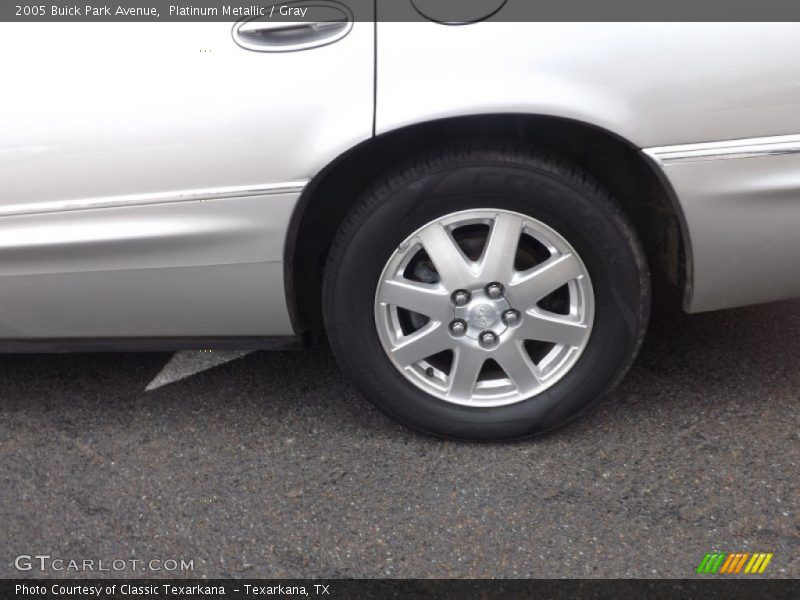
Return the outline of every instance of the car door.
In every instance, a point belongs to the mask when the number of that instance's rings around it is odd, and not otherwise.
[[[277,335],[291,334],[283,287],[283,244],[292,210],[306,182],[334,157],[373,134],[373,24],[346,18],[341,26],[284,30],[280,24],[250,22],[243,31],[232,31],[232,23],[4,23],[0,29],[0,51],[5,57],[0,116],[0,338],[49,338]],[[314,5],[338,6],[334,2],[314,1]]]

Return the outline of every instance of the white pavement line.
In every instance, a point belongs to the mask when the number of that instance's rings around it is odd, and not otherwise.
[[[249,350],[237,351],[204,351],[186,351],[176,352],[147,386],[144,391],[151,391],[171,383],[175,382],[220,365],[243,357],[254,352]]]

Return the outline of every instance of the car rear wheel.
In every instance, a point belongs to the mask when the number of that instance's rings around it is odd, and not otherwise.
[[[524,146],[476,143],[453,146],[417,158],[373,186],[344,221],[329,254],[324,287],[325,323],[336,358],[378,408],[413,428],[444,437],[466,439],[516,439],[536,435],[562,425],[604,395],[627,371],[644,336],[649,308],[649,279],[642,248],[629,222],[604,189],[578,167]]]

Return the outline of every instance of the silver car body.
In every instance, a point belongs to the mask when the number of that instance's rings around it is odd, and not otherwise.
[[[800,251],[800,29],[794,24],[620,24],[480,23],[455,28],[428,22],[384,23],[356,22],[348,35],[335,43],[300,52],[254,53],[235,44],[227,23],[6,23],[0,26],[0,52],[18,58],[5,64],[0,116],[0,338],[10,340],[92,338],[277,336],[294,335],[284,273],[287,234],[307,184],[353,147],[410,125],[466,115],[518,114],[556,116],[600,128],[636,147],[661,173],[674,193],[686,248],[686,310],[701,311],[800,296],[796,257]]]

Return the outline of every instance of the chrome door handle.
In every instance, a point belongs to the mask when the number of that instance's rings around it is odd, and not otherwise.
[[[298,51],[328,45],[344,38],[353,27],[353,17],[348,8],[337,2],[321,0],[307,0],[288,4],[293,6],[306,5],[308,15],[321,20],[307,21],[284,21],[272,20],[268,17],[257,17],[238,22],[233,29],[234,42],[245,49],[264,52],[285,52]]]

